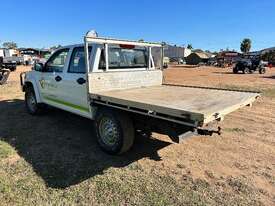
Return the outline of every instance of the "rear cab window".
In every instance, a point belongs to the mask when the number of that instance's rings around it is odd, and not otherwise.
[[[114,69],[112,70],[119,69],[130,69],[147,68],[148,66],[148,51],[144,48],[140,48],[130,47],[126,48],[122,46],[123,47],[119,47],[115,46],[117,47],[110,47],[108,51],[108,56],[109,70]],[[99,69],[105,69],[106,67],[105,59],[104,50],[102,50],[101,55],[99,66]]]

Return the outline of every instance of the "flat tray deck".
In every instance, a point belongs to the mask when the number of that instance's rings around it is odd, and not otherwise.
[[[245,92],[224,90],[204,88],[199,88],[179,86],[172,86],[162,85],[160,86],[155,86],[139,88],[121,90],[100,92],[96,94],[90,94],[91,98],[98,100],[140,109],[173,116],[178,117],[187,117],[195,121],[203,122],[203,124],[209,123],[211,121],[222,117],[227,114],[252,103],[259,95],[259,93]]]

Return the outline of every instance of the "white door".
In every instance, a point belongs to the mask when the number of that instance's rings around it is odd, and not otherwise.
[[[90,117],[91,117],[87,97],[86,72],[85,62],[84,47],[75,47],[72,52],[67,71],[64,76],[63,80],[64,91],[63,100],[64,101],[69,103],[73,112],[83,116]]]
[[[62,49],[55,52],[50,58],[45,65],[39,81],[39,87],[41,95],[43,102],[44,102],[50,105],[64,109],[65,106],[66,108],[66,103],[62,101],[63,89],[63,82],[62,82],[64,78],[65,69],[68,65],[68,58],[69,50],[67,47],[66,49]]]

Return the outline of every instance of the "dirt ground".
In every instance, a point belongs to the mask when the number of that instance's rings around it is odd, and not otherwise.
[[[43,116],[35,117],[28,115],[24,108],[23,94],[20,89],[19,78],[19,73],[30,68],[19,67],[16,72],[12,72],[8,83],[0,87],[0,205],[134,205],[275,205],[275,68],[269,69],[266,74],[233,74],[231,69],[213,68],[209,67],[191,68],[172,67],[164,71],[164,82],[170,84],[193,85],[262,91],[262,97],[256,101],[252,107],[243,108],[227,116],[221,124],[223,131],[222,136],[203,137],[199,136],[186,139],[182,144],[174,144],[167,136],[155,134],[150,138],[142,137],[137,137],[133,149],[122,156],[109,156],[102,152],[97,145],[93,133],[92,122],[82,118],[68,113],[53,109]]]

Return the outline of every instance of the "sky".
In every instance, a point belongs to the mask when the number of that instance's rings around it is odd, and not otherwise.
[[[118,0],[114,1],[108,0],[73,0],[55,0],[33,1],[27,0],[1,1],[0,44],[7,41],[13,41],[17,43],[19,47],[28,47],[45,48],[59,44],[64,45],[82,43],[84,34],[89,30],[94,29],[98,32],[99,36],[138,40],[143,39],[146,41],[163,42],[162,41],[172,44],[183,45],[191,44],[195,48],[214,51],[227,48],[232,49],[239,50],[240,42],[245,38],[250,38],[252,41],[252,51],[275,46],[275,0],[232,0],[228,1],[218,0],[168,0]]]

